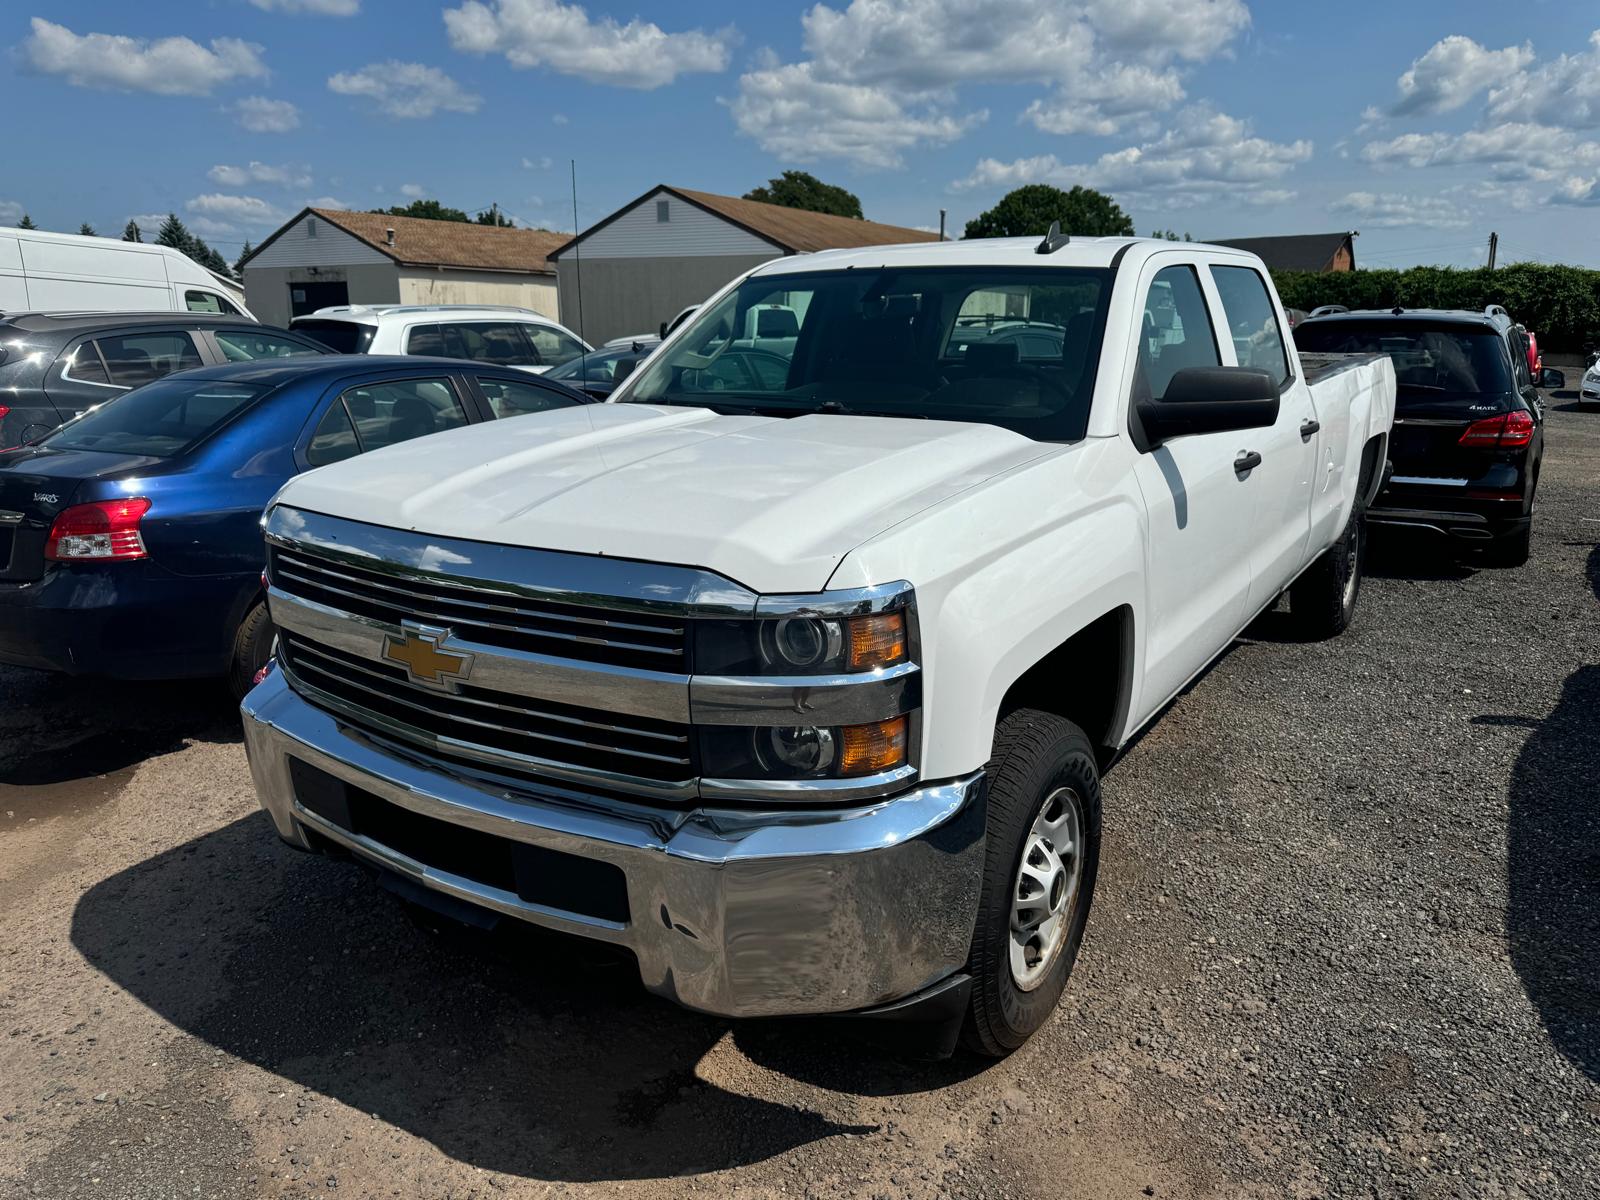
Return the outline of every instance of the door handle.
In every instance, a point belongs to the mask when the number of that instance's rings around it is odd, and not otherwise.
[[[1301,424],[1299,431],[1303,440],[1308,440],[1320,430],[1320,423],[1314,419],[1308,419]]]
[[[1262,457],[1260,453],[1255,451],[1246,451],[1239,454],[1234,461],[1233,466],[1236,473],[1247,473],[1262,464]]]

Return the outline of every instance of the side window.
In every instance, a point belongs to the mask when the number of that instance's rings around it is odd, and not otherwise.
[[[504,418],[578,405],[579,401],[575,398],[538,385],[493,378],[480,377],[478,381],[496,417]]]
[[[539,363],[546,366],[559,366],[585,353],[583,346],[576,340],[560,330],[549,326],[527,323],[522,326],[537,353]]]
[[[449,356],[439,325],[420,325],[411,328],[408,333],[404,352],[411,355],[440,356]]]
[[[1221,365],[1216,339],[1195,268],[1191,266],[1176,266],[1162,269],[1152,281],[1145,300],[1139,359],[1144,388],[1151,399],[1162,399],[1173,376],[1182,368]]]
[[[360,452],[352,422],[342,398],[334,401],[319,423],[306,452],[308,462],[314,467],[325,465],[351,458]]]
[[[1244,267],[1212,266],[1211,272],[1220,297],[1239,365],[1268,370],[1282,387],[1289,381],[1290,371],[1284,343],[1265,281],[1256,270]]]
[[[185,302],[187,310],[191,312],[221,314],[225,311],[220,297],[209,292],[188,289],[185,293]]]
[[[192,340],[185,332],[133,334],[98,338],[96,342],[113,384],[127,388],[137,387],[177,371],[200,366],[201,360]]]
[[[530,351],[517,322],[472,322],[446,325],[442,328],[447,355],[504,366],[533,365],[540,361]]]
[[[111,386],[110,380],[93,340],[86,340],[77,347],[63,370],[63,378],[81,382]]]
[[[342,399],[354,424],[357,442],[363,453],[410,439],[467,424],[466,413],[452,386],[442,379],[407,379],[360,385],[343,392]]]
[[[270,333],[241,330],[216,330],[213,335],[225,359],[236,362],[297,357],[320,354],[319,351],[301,342]]]

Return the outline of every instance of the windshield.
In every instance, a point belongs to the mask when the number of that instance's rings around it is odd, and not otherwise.
[[[589,383],[604,383],[611,382],[615,374],[618,362],[625,357],[642,357],[629,346],[628,348],[590,352],[568,361],[545,372],[545,378],[560,380],[580,379]]]
[[[1077,441],[1086,428],[1110,289],[1110,272],[1104,269],[983,267],[856,270],[751,277],[694,318],[672,347],[656,353],[628,391],[626,402],[701,405],[724,411],[785,415],[817,412],[925,418],[990,423],[1045,441]]]
[[[1397,383],[1397,407],[1403,410],[1449,400],[1501,395],[1515,390],[1502,338],[1493,329],[1462,322],[1429,323],[1413,319],[1361,321],[1337,319],[1304,323],[1294,329],[1294,339],[1300,351],[1344,353],[1384,353],[1394,364]]]
[[[176,378],[156,381],[97,406],[43,438],[38,444],[57,449],[86,450],[165,457],[179,456],[267,391],[265,387]]]
[[[290,322],[290,328],[294,331],[305,335],[339,353],[357,354],[365,353],[374,338],[375,330],[373,326],[351,322],[327,319],[298,319]]]

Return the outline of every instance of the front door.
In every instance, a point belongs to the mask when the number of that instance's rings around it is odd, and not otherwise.
[[[1193,677],[1237,632],[1244,619],[1250,580],[1250,560],[1259,490],[1248,472],[1236,472],[1233,465],[1251,431],[1181,436],[1138,456],[1134,471],[1148,511],[1148,535],[1146,683],[1141,702],[1145,717]],[[1162,398],[1173,375],[1182,368],[1223,365],[1205,291],[1196,267],[1187,263],[1158,269],[1146,286],[1134,389],[1155,399]]]

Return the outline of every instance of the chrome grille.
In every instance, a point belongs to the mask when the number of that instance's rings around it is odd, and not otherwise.
[[[686,673],[686,623],[680,618],[537,599],[516,593],[373,569],[294,548],[269,547],[269,578],[279,589],[334,609],[398,626],[404,620],[447,626],[460,638],[486,645],[553,655],[577,661],[677,673]]]
[[[445,692],[411,683],[402,668],[348,654],[286,630],[279,634],[278,657],[292,680],[322,694],[340,714],[376,730],[447,750],[518,774],[590,780],[609,776],[618,790],[662,795],[689,794],[695,773],[691,739],[687,725],[551,703],[462,684],[457,692]]]

